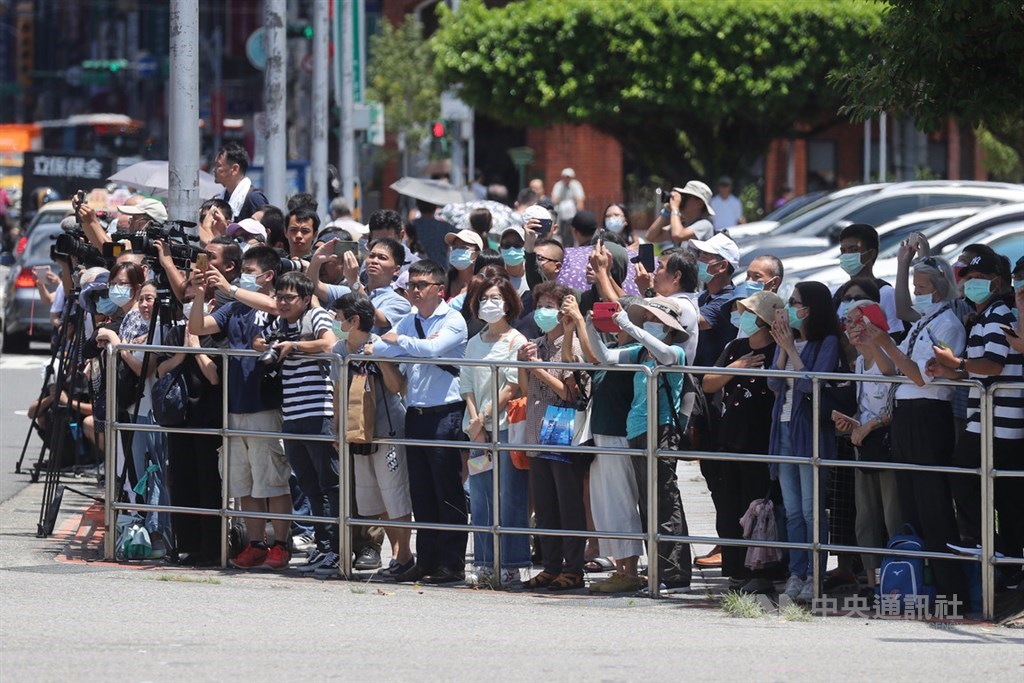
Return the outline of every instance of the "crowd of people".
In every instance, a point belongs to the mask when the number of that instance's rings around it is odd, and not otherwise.
[[[834,293],[820,282],[798,281],[787,301],[778,295],[786,274],[778,257],[758,255],[738,285],[739,249],[713,219],[729,202],[729,179],[721,179],[718,196],[696,179],[673,189],[663,211],[645,231],[631,229],[627,207],[613,203],[599,216],[587,210],[570,168],[553,190],[553,205],[526,188],[515,203],[520,221],[497,227],[485,208],[457,227],[434,219],[434,207],[420,205],[423,218],[408,224],[393,210],[376,211],[361,225],[338,200],[325,226],[310,195],[294,195],[286,208],[271,207],[245,177],[246,153],[233,144],[220,152],[215,170],[229,191],[204,203],[198,218],[204,258],[186,273],[161,245],[155,258],[125,250],[112,268],[65,269],[63,287],[80,287],[88,318],[82,373],[97,399],[84,403],[86,436],[100,446],[108,415],[154,425],[153,388],[166,374],[181,374],[191,403],[188,426],[220,427],[223,376],[227,375],[228,428],[289,434],[287,439],[125,433],[126,496],[177,506],[220,508],[222,459],[229,456],[227,491],[244,517],[249,542],[232,560],[234,567],[288,569],[323,577],[339,575],[339,528],[330,524],[265,523],[262,512],[338,517],[340,456],[335,444],[301,437],[335,435],[339,408],[346,405],[355,515],[364,519],[453,525],[494,524],[492,441],[535,444],[533,451],[499,453],[500,524],[510,527],[622,533],[646,531],[648,487],[657,487],[659,533],[686,537],[689,531],[674,458],[659,458],[652,481],[644,458],[564,453],[564,446],[587,444],[611,450],[646,447],[654,439],[659,449],[810,457],[816,432],[820,457],[978,467],[981,449],[980,392],[934,383],[939,378],[1022,381],[1024,342],[1016,335],[1024,302],[1024,262],[1013,265],[984,245],[966,245],[952,262],[931,254],[919,233],[900,246],[898,280],[890,284],[872,276],[879,238],[870,225],[854,224],[842,230],[840,264],[851,279]],[[820,475],[820,539],[838,544],[880,547],[909,522],[933,552],[975,548],[982,534],[978,476],[705,459],[699,464],[715,505],[717,532],[722,539],[743,539],[752,503],[772,502],[778,518],[776,539],[808,543],[814,535],[814,475]],[[665,590],[686,591],[695,562],[689,544],[668,540],[645,550],[643,542],[556,535],[501,535],[501,573],[493,574],[494,538],[474,533],[472,561],[467,569],[468,532],[425,529],[402,528],[357,526],[354,530],[355,566],[390,580],[620,593],[644,590],[643,555],[652,559]],[[811,553],[722,546],[696,563],[721,567],[731,589],[809,600],[814,591]],[[174,562],[208,566],[219,561],[219,519],[213,516],[152,514],[145,522]],[[102,405],[104,347],[123,342],[259,351],[264,356],[121,352],[119,362],[143,384],[116,407]],[[811,380],[734,375],[739,367],[906,377],[910,383],[859,381],[849,407],[823,390],[825,410],[815,430]],[[1019,469],[1024,434],[1024,392],[1015,388],[994,398],[994,463],[998,469]],[[995,480],[998,550],[1010,558],[1024,555],[1024,479]],[[878,557],[844,555],[819,589],[874,587]],[[961,562],[934,561],[934,580],[939,594],[967,596],[969,579]],[[134,231],[168,218],[159,201],[142,199],[119,210]],[[95,245],[112,238],[86,204],[77,215]],[[647,375],[619,365],[660,368],[656,405],[648,405]],[[321,354],[335,353],[349,365],[345,387]],[[173,314],[156,322],[162,280],[165,274]],[[653,269],[638,254],[645,243],[659,249]],[[384,533],[393,551],[389,566],[379,567]],[[416,440],[417,445],[382,445],[379,438]],[[1020,581],[1017,566],[1003,574],[1006,586]],[[458,359],[495,363],[497,374]],[[464,441],[462,449],[423,443]],[[507,367],[509,361],[537,362],[529,367]],[[589,571],[611,572],[587,583]],[[452,359],[449,366],[416,359]]]

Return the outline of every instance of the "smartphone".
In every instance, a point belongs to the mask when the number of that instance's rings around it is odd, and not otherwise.
[[[631,258],[631,262],[642,264],[648,273],[653,273],[656,269],[654,246],[652,243],[639,244],[637,256]]]
[[[42,279],[46,277],[51,271],[51,267],[48,265],[37,265],[32,267],[32,271],[37,279]]]
[[[539,224],[537,231],[542,234],[545,234],[551,231],[553,226],[553,219],[547,218],[549,219],[536,219]]]
[[[616,333],[620,331],[618,324],[614,321],[613,316],[618,311],[618,306],[616,303],[604,302],[595,302],[593,308],[593,317],[594,327],[599,331],[607,333]]]
[[[334,254],[342,258],[346,252],[358,253],[358,243],[354,241],[336,240],[334,243]]]
[[[1000,324],[999,327],[1003,329],[1007,335],[1015,338],[1019,336],[1015,330],[1011,326],[1003,324]]]
[[[887,317],[884,312],[878,304],[873,303],[868,305],[859,307],[855,309],[861,312],[862,316],[867,318],[873,325],[885,331],[888,331],[888,324]]]
[[[831,417],[834,419],[838,417],[848,421],[857,426],[861,426],[861,423],[857,420],[840,412],[836,410],[832,410]]]
[[[196,258],[196,267],[201,273],[205,273],[208,268],[208,254],[204,253],[199,253]]]
[[[932,345],[947,349],[951,348],[947,344],[938,339],[935,336],[930,328],[926,326],[925,331],[927,334]]]

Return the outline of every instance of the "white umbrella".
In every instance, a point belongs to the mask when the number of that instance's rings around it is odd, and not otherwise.
[[[167,198],[169,191],[169,165],[168,161],[151,160],[136,163],[121,170],[109,177],[108,181],[130,187],[141,193],[161,198]],[[199,171],[199,193],[201,198],[208,199],[220,194],[224,191],[223,187],[215,181],[212,175],[206,172]]]
[[[412,177],[402,177],[389,187],[400,194],[438,206],[444,206],[448,204],[465,202],[467,198],[465,194],[456,187],[442,181],[433,179]]]

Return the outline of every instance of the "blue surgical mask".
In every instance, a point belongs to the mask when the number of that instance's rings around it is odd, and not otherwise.
[[[839,258],[839,265],[848,275],[854,275],[861,271],[863,267],[861,253],[858,252],[841,254]]]
[[[1024,279],[1019,279],[1014,281],[1013,285],[1014,291],[1021,291],[1024,287]]]
[[[912,308],[918,313],[923,316],[927,314],[931,310],[934,305],[932,294],[924,294],[920,295],[914,295],[912,302]]]
[[[797,308],[792,306],[787,306],[786,308],[788,315],[790,327],[799,330],[802,326],[804,321],[803,318],[799,317]]]
[[[837,311],[837,315],[840,319],[845,318],[853,302],[844,300],[840,302]]]
[[[508,266],[517,266],[523,263],[525,259],[525,249],[521,247],[511,247],[509,248],[501,249],[500,254],[504,262]]]
[[[706,284],[710,282],[714,279],[714,275],[711,275],[708,270],[708,264],[702,262],[698,262],[698,277],[701,282]]]
[[[332,323],[332,330],[334,334],[338,341],[347,341],[349,335],[349,331],[342,329],[342,320],[333,320]]]
[[[257,282],[258,275],[242,273],[238,283],[238,288],[253,292],[259,291],[260,287]]]
[[[644,322],[643,327],[644,331],[653,336],[659,340],[663,340],[668,336],[668,332],[665,328],[663,324],[655,322]]]
[[[558,326],[558,310],[550,308],[539,308],[534,311],[534,320],[540,330],[546,334]]]
[[[473,262],[472,252],[469,248],[452,249],[449,255],[449,264],[457,270],[463,270],[470,267]]]
[[[622,233],[625,227],[625,221],[624,217],[618,216],[613,216],[605,219],[605,228],[614,233]]]
[[[964,285],[964,294],[967,299],[973,303],[979,304],[987,300],[991,295],[991,281],[979,278],[976,278],[965,281]]]
[[[740,324],[741,314],[739,311],[735,310],[730,313],[730,322],[732,326],[738,329],[740,328]]]
[[[739,324],[739,329],[749,337],[757,333],[760,329],[757,316],[753,313],[749,311],[745,311],[740,315]]]
[[[764,291],[764,283],[762,282],[752,281],[748,279],[744,283],[746,287],[748,297],[749,296],[760,291]]]
[[[116,284],[109,287],[109,299],[119,308],[123,307],[131,301],[131,286],[126,284]]]
[[[96,312],[105,316],[110,316],[116,313],[120,309],[109,297],[104,296],[97,299],[96,304]]]

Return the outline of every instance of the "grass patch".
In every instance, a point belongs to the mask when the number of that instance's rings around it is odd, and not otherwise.
[[[366,594],[367,590],[365,588],[357,587],[352,587],[351,589],[350,587],[350,592],[354,594]]]
[[[723,611],[730,616],[740,618],[758,618],[762,617],[766,614],[756,600],[754,596],[740,593],[734,591],[730,591],[721,597],[721,603]]]
[[[809,622],[813,620],[813,614],[802,606],[795,603],[791,603],[780,609],[780,615],[783,620],[793,622]]]
[[[186,575],[172,574],[162,574],[154,580],[165,582],[174,582],[218,585],[222,583],[219,579],[211,577],[195,577]]]

